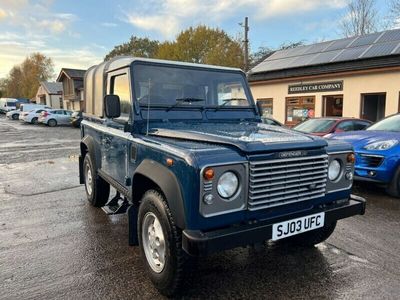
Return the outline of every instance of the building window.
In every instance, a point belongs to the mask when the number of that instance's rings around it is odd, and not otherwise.
[[[273,99],[271,98],[258,98],[257,101],[257,105],[259,109],[261,116],[266,117],[272,117],[273,113]]]
[[[343,115],[343,95],[337,95],[333,96],[323,96],[323,113],[322,115],[326,117],[342,117]]]
[[[376,122],[384,118],[385,116],[386,97],[386,93],[376,93],[372,94],[362,94],[361,97],[361,113],[360,115],[362,119],[371,120],[369,121]]]
[[[313,118],[315,115],[315,96],[308,96],[306,97],[292,97],[286,98],[286,118],[285,123],[290,126],[295,125],[309,118]]]

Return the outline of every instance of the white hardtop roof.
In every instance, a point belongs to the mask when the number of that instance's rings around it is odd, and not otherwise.
[[[225,67],[221,66],[201,64],[184,62],[168,60],[156,59],[145,58],[128,56],[120,56],[113,58],[109,61],[108,71],[110,71],[131,65],[132,63],[136,61],[140,62],[155,63],[172,65],[192,67],[223,70],[234,71],[242,71],[241,69],[237,68]]]

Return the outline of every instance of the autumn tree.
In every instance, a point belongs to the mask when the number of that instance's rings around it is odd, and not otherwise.
[[[349,37],[359,35],[363,35],[377,31],[379,26],[378,22],[376,4],[376,0],[349,0],[347,7],[347,12],[340,24],[341,30],[344,36]]]
[[[199,26],[195,28],[191,27],[177,35],[176,41],[162,43],[159,47],[156,56],[157,58],[196,63],[208,64],[243,68],[244,55],[240,42],[234,39],[221,29],[215,29],[204,26]]]
[[[140,38],[132,35],[129,41],[120,45],[115,46],[113,50],[112,50],[106,55],[105,60],[109,60],[113,57],[123,55],[129,55],[138,57],[153,58],[156,54],[160,43],[156,40],[151,40],[148,38]]]
[[[5,96],[19,98],[31,98],[35,96],[41,81],[48,81],[53,75],[53,63],[51,59],[40,53],[33,53],[28,57],[19,65],[14,66],[10,71],[7,77],[3,80],[2,87]]]
[[[391,0],[389,3],[389,21],[392,26],[397,27],[399,26],[400,22],[400,0]]]

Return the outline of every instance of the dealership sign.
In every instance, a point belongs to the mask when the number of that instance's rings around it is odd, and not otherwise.
[[[342,91],[343,89],[343,81],[334,81],[330,82],[325,82],[313,83],[303,84],[289,85],[288,88],[288,94],[305,93],[319,92],[338,91]]]

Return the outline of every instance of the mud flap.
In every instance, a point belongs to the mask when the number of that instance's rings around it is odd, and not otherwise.
[[[139,245],[137,231],[137,223],[138,213],[138,209],[135,205],[131,205],[128,209],[128,219],[129,233],[128,231],[129,237],[129,245],[132,246],[137,246]]]

